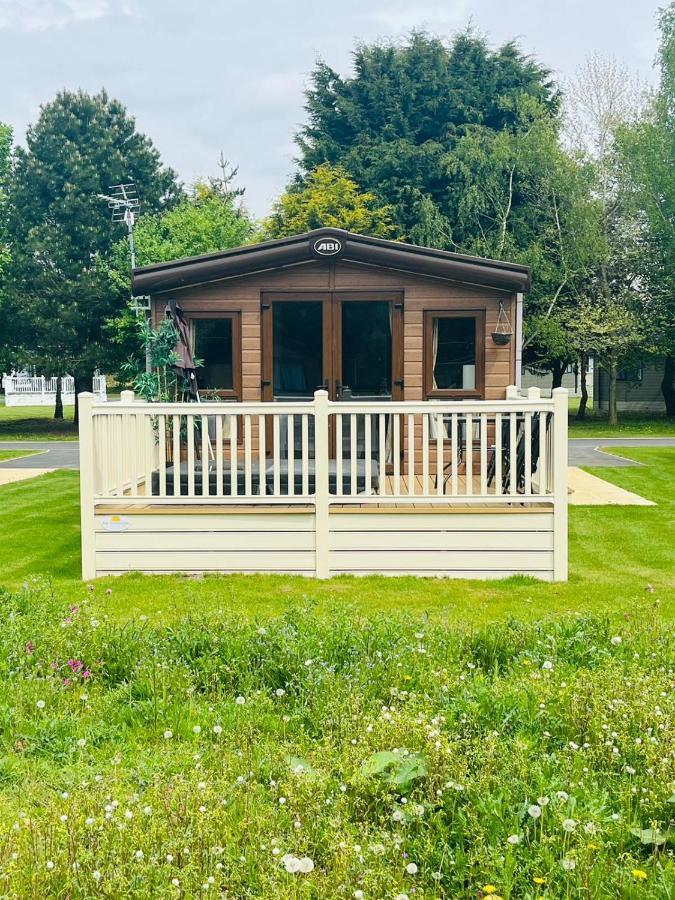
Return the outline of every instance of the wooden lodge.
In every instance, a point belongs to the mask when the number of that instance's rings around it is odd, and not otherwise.
[[[282,572],[318,576],[374,573],[493,578],[522,573],[553,581],[567,578],[567,394],[563,389],[543,400],[536,388],[519,392],[523,294],[531,284],[527,267],[440,251],[325,228],[289,238],[135,269],[133,292],[149,296],[154,322],[178,307],[188,324],[196,358],[204,360],[197,373],[201,403],[146,404],[125,393],[119,402],[102,403],[82,394],[81,424],[83,577],[126,572]]]

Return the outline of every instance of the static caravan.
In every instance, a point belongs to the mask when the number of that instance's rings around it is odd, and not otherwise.
[[[82,420],[84,577],[136,570],[151,572],[284,572],[318,576],[373,573],[495,578],[522,572],[549,580],[566,578],[566,390],[544,400],[535,387],[523,395],[518,388],[522,325],[522,295],[531,286],[528,268],[324,228],[306,234],[136,269],[133,278],[134,293],[149,296],[154,321],[179,308],[195,354],[204,363],[197,371],[200,403],[144,404],[126,393],[119,403],[99,403],[85,396]]]

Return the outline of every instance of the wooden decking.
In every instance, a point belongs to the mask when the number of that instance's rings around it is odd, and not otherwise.
[[[511,503],[478,504],[461,501],[466,494],[466,476],[458,475],[457,493],[451,504],[446,501],[433,502],[422,498],[424,494],[424,484],[421,476],[417,476],[412,492],[407,474],[400,476],[400,491],[394,491],[394,475],[387,475],[383,496],[420,497],[419,502],[404,502],[360,503],[358,494],[348,503],[331,503],[331,513],[391,513],[404,514],[427,513],[451,515],[458,514],[478,514],[485,513],[510,514],[522,512],[550,512],[551,503],[531,503],[520,501],[516,495]],[[177,496],[175,504],[158,503],[130,504],[105,502],[96,506],[98,514],[151,515],[176,514],[180,515],[217,514],[264,514],[272,511],[283,514],[302,514],[314,509],[313,505],[299,502],[292,504],[267,504],[263,502],[249,503],[243,498],[240,504],[203,504],[182,502]],[[429,476],[426,496],[436,495],[437,490],[435,478]],[[480,476],[474,476],[472,483],[472,493],[480,494]],[[450,496],[451,484],[449,479],[444,486],[445,497]],[[142,485],[138,495],[143,496]]]

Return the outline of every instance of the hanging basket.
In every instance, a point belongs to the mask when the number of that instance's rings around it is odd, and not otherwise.
[[[495,345],[500,346],[505,346],[509,344],[513,335],[511,324],[501,301],[500,300],[498,318],[496,328],[492,333],[492,339]]]

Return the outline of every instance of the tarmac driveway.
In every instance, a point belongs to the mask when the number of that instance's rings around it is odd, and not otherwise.
[[[6,442],[0,441],[0,450],[23,450],[40,451],[34,455],[0,462],[0,469],[47,469],[70,468],[75,469],[79,467],[79,447],[78,442],[66,441],[14,441]]]
[[[569,466],[595,466],[618,467],[640,465],[634,461],[602,452],[603,447],[675,447],[675,438],[637,438],[574,438],[569,440]],[[40,469],[79,468],[79,446],[77,441],[22,441],[20,442],[0,442],[0,449],[24,450],[37,450],[42,452],[33,456],[0,462],[0,468]]]
[[[590,466],[619,467],[636,466],[641,464],[634,461],[603,452],[602,447],[675,447],[675,438],[659,438],[638,437],[634,438],[574,438],[569,440],[569,466]]]

